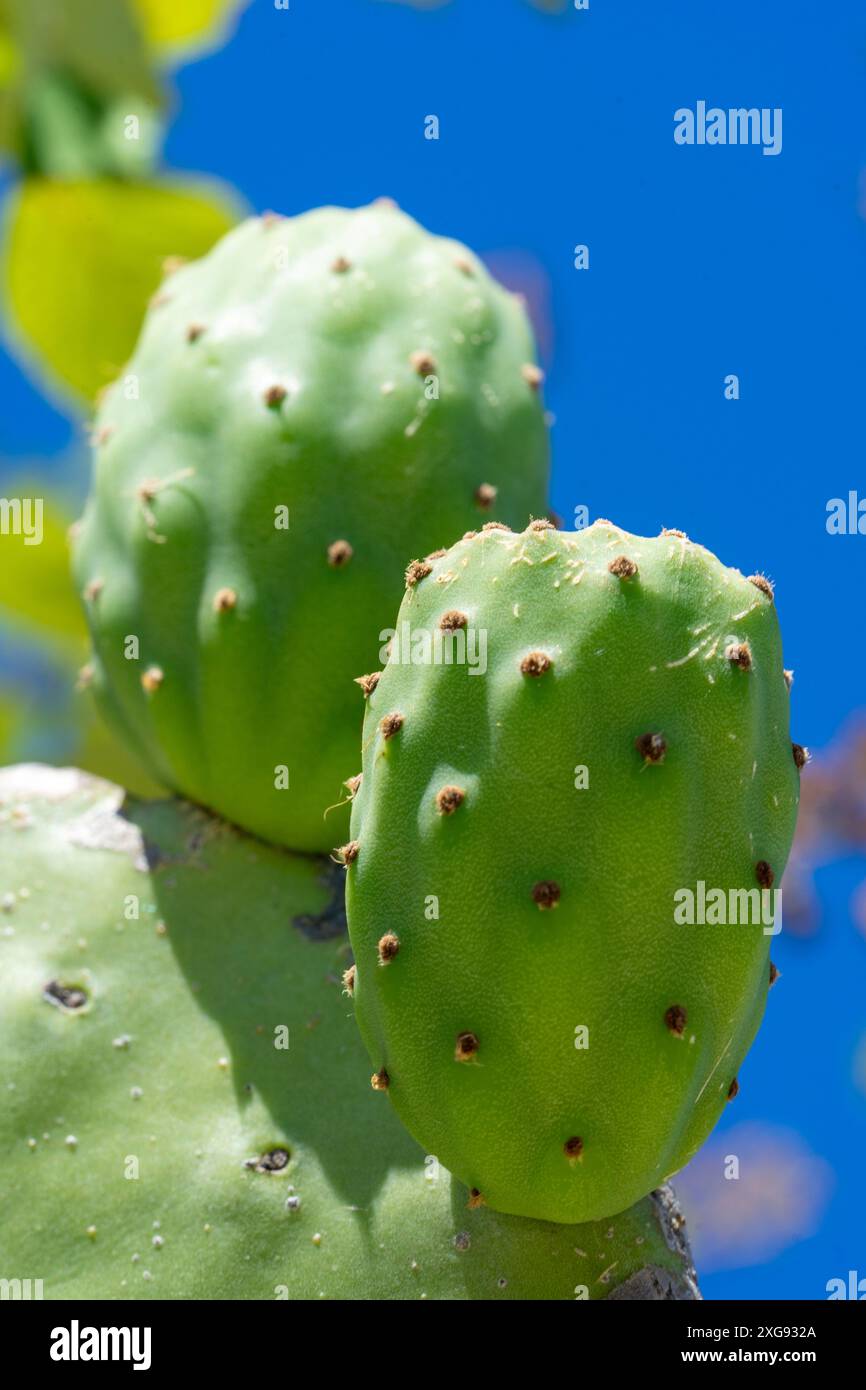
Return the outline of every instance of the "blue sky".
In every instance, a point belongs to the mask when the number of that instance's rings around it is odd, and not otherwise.
[[[169,167],[211,173],[236,186],[252,208],[296,212],[322,203],[357,204],[387,193],[431,229],[459,237],[482,253],[519,253],[547,287],[552,325],[546,398],[553,415],[553,505],[568,520],[579,503],[635,532],[677,526],[747,573],[762,569],[774,579],[788,665],[795,669],[792,735],[820,750],[866,699],[863,606],[866,536],[828,536],[825,524],[828,499],[866,488],[862,449],[866,338],[866,225],[858,209],[866,157],[866,9],[851,0],[821,7],[798,0],[733,0],[721,7],[689,0],[592,2],[585,13],[542,14],[524,0],[457,0],[425,13],[394,0],[292,0],[288,11],[254,0],[229,46],[175,74],[177,104],[165,151]],[[847,903],[859,871],[850,861],[823,872],[824,928],[809,941],[781,941],[774,953],[783,971],[768,1021],[746,1067],[735,1119],[793,1129],[834,1174],[817,1234],[750,1268],[705,1273],[707,1297],[821,1297],[827,1279],[866,1264],[863,1182],[866,1099],[852,1084],[853,1055],[866,1026],[866,943],[849,920]],[[13,466],[17,456],[59,454],[80,428],[52,409],[9,359],[0,353],[0,451]],[[674,112],[703,100],[712,106],[782,108],[783,147],[775,158],[752,146],[677,146]],[[439,117],[440,140],[424,140],[424,117]],[[577,243],[589,246],[590,269],[573,268]],[[724,380],[738,375],[740,399],[725,400]]]

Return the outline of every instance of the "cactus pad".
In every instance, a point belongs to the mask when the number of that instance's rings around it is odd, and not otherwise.
[[[407,589],[388,662],[367,702],[362,776],[353,804],[346,907],[356,960],[353,1002],[380,1089],[418,1140],[496,1210],[564,1222],[601,1219],[629,1207],[688,1161],[737,1091],[736,1074],[760,1023],[769,984],[772,910],[794,832],[801,760],[789,737],[789,700],[772,589],[762,575],[748,579],[675,531],[646,540],[599,521],[584,532],[565,535],[537,522],[518,535],[496,526],[458,542]],[[715,908],[689,926],[688,894],[699,917],[703,893],[725,899],[727,925]]]
[[[109,719],[162,783],[274,843],[303,851],[329,849],[348,822],[342,778],[355,753],[363,710],[354,679],[378,664],[379,631],[391,616],[407,553],[425,554],[492,515],[520,526],[545,509],[547,442],[529,322],[519,300],[494,282],[478,259],[456,242],[430,235],[395,207],[382,203],[353,212],[329,207],[292,219],[269,215],[244,222],[202,260],[172,269],[147,316],[135,355],[103,400],[94,428],[94,482],[75,548],[75,569],[95,649],[85,674]]]

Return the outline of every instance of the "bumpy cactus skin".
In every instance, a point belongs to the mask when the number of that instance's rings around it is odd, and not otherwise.
[[[95,424],[94,485],[76,544],[75,569],[92,633],[95,657],[85,673],[109,719],[165,785],[269,840],[299,850],[325,850],[344,835],[349,820],[340,779],[355,757],[361,715],[355,678],[377,664],[378,632],[391,616],[407,553],[431,551],[491,514],[520,526],[545,510],[547,443],[530,327],[520,302],[493,281],[477,258],[458,243],[430,235],[394,206],[379,204],[356,211],[326,208],[290,220],[267,215],[241,224],[201,261],[173,270],[148,314],[134,358],[105,398]]]
[[[467,1190],[433,1167],[373,1092],[354,1083],[367,1067],[341,979],[348,953],[340,910],[341,869],[335,884],[321,882],[322,862],[268,848],[184,803],[125,802],[119,789],[72,771],[27,767],[0,771],[0,1279],[44,1279],[44,1298],[449,1299],[697,1298],[682,1222],[667,1193],[655,1194],[612,1223],[560,1229],[471,1206]]]
[[[496,1210],[555,1221],[588,1221],[623,1211],[687,1161],[718,1121],[763,1014],[771,970],[763,925],[679,925],[674,894],[684,888],[757,889],[780,881],[794,832],[803,751],[789,742],[789,696],[771,587],[761,575],[748,579],[675,531],[646,540],[599,521],[576,535],[533,526],[519,535],[494,527],[456,543],[406,593],[397,626],[430,631],[487,632],[487,674],[453,663],[389,661],[368,701],[362,777],[353,808],[346,910],[356,959],[355,1012],[382,1088],[414,1136]]]

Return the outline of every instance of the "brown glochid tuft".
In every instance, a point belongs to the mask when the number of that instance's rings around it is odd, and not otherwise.
[[[522,658],[520,665],[520,670],[523,675],[535,678],[542,676],[551,669],[553,663],[546,653],[538,651],[533,651]]]
[[[285,387],[279,384],[275,384],[268,387],[263,394],[263,399],[266,405],[270,408],[275,408],[282,404],[287,395],[287,391]]]
[[[667,743],[662,734],[655,732],[648,732],[635,739],[635,747],[647,764],[655,764],[660,763],[664,760],[667,750]]]
[[[390,1084],[390,1078],[386,1069],[382,1068],[371,1076],[371,1085],[374,1090],[379,1091],[387,1091]]]
[[[344,992],[350,996],[354,995],[356,975],[356,965],[352,964],[343,972],[342,981]]]
[[[340,274],[348,272],[351,268],[351,262],[345,257],[339,254],[332,263],[331,270],[336,273]]]
[[[409,359],[410,364],[413,368],[420,376],[424,377],[436,373],[436,358],[428,351],[422,350],[418,350],[411,353]]]
[[[774,962],[771,960],[769,964],[769,987],[772,987],[776,982],[779,977],[780,973]]]
[[[479,1189],[471,1188],[467,1208],[471,1210],[477,1209],[485,1205],[485,1200]]]
[[[486,483],[482,483],[476,489],[474,493],[474,500],[477,506],[482,510],[486,511],[490,510],[498,495],[498,489],[493,485]]]
[[[666,1027],[671,1034],[677,1037],[682,1037],[684,1033],[687,1022],[687,1011],[685,1007],[677,1004],[669,1007],[666,1011],[664,1017]]]
[[[540,367],[533,363],[526,363],[521,368],[521,374],[523,378],[533,390],[538,390],[544,382],[544,372]]]
[[[455,1047],[455,1059],[459,1061],[468,1061],[478,1053],[479,1043],[477,1036],[473,1033],[468,1031],[464,1031],[457,1035]]]
[[[141,684],[144,690],[148,693],[153,693],[162,685],[164,678],[164,672],[159,666],[152,666],[147,668],[141,676]]]
[[[809,750],[803,746],[796,743],[792,743],[792,751],[794,763],[799,771],[809,762],[810,758]]]
[[[360,847],[359,842],[353,840],[338,848],[334,852],[338,862],[343,864],[346,868],[355,863],[358,857]]]
[[[468,621],[467,615],[457,610],[449,610],[441,616],[438,625],[441,631],[454,631],[466,628]]]
[[[379,964],[383,966],[386,965],[396,957],[400,948],[399,938],[393,933],[386,933],[380,939],[378,943],[378,950]]]
[[[415,560],[409,564],[405,572],[405,582],[408,587],[413,587],[430,573],[432,569],[432,565],[426,561]]]
[[[608,566],[609,572],[616,577],[625,580],[630,579],[638,573],[638,567],[636,563],[625,555],[620,555],[611,561]]]
[[[349,542],[342,538],[333,542],[328,546],[327,553],[328,564],[333,568],[341,568],[348,564],[353,555],[353,548]]]
[[[745,671],[751,670],[753,662],[751,648],[747,642],[739,643],[735,642],[728,645],[725,651],[725,657],[732,664]]]
[[[555,881],[539,881],[532,888],[532,898],[540,910],[551,910],[557,907],[561,896],[560,886]]]
[[[205,330],[203,325],[197,323],[193,323],[188,326],[186,330],[186,338],[189,343],[194,343],[203,334]]]
[[[236,591],[228,587],[224,587],[219,589],[214,596],[213,603],[213,608],[216,613],[229,611],[235,608],[237,601],[237,596]]]
[[[734,1077],[730,1085],[727,1095],[727,1102],[733,1101],[739,1092],[739,1085],[737,1077]]]
[[[435,797],[437,811],[441,815],[452,815],[463,802],[465,798],[465,791],[454,785],[447,785],[439,790]]]
[[[378,685],[382,672],[376,671],[354,679],[354,683],[358,684],[361,688],[365,699],[371,695]]]
[[[775,875],[773,870],[769,863],[764,860],[759,860],[755,866],[755,871],[757,882],[762,889],[771,889],[775,880]]]
[[[584,1146],[583,1139],[577,1136],[572,1136],[567,1139],[563,1146],[563,1150],[567,1158],[572,1162],[581,1158]]]
[[[395,736],[403,726],[404,722],[404,718],[403,714],[396,712],[392,712],[382,718],[379,726],[384,738],[388,740]]]
[[[765,595],[769,600],[774,601],[774,587],[772,583],[766,576],[757,573],[747,577],[749,581]]]

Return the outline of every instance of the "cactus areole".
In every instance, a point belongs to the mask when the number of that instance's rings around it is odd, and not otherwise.
[[[326,208],[291,219],[269,215],[244,222],[200,262],[173,267],[149,310],[135,354],[102,401],[94,429],[95,460],[92,492],[75,545],[75,569],[94,643],[87,679],[106,715],[150,770],[167,785],[270,841],[299,850],[325,850],[347,834],[345,767],[354,762],[363,709],[352,679],[378,665],[379,633],[392,614],[407,554],[423,555],[493,515],[520,526],[545,508],[548,448],[530,325],[518,298],[495,283],[477,258],[457,242],[430,235],[393,205],[384,202],[356,211]]]
[[[362,778],[353,805],[346,899],[355,958],[353,1004],[376,1076],[387,1075],[386,1097],[421,1144],[495,1210],[565,1223],[599,1219],[624,1210],[685,1164],[737,1093],[737,1072],[760,1024],[771,976],[772,911],[795,827],[801,761],[789,736],[789,697],[772,588],[763,576],[745,577],[676,531],[644,539],[603,521],[572,535],[535,523],[519,535],[497,526],[458,542],[407,589],[388,662],[367,701]],[[446,613],[450,648],[434,640]]]

